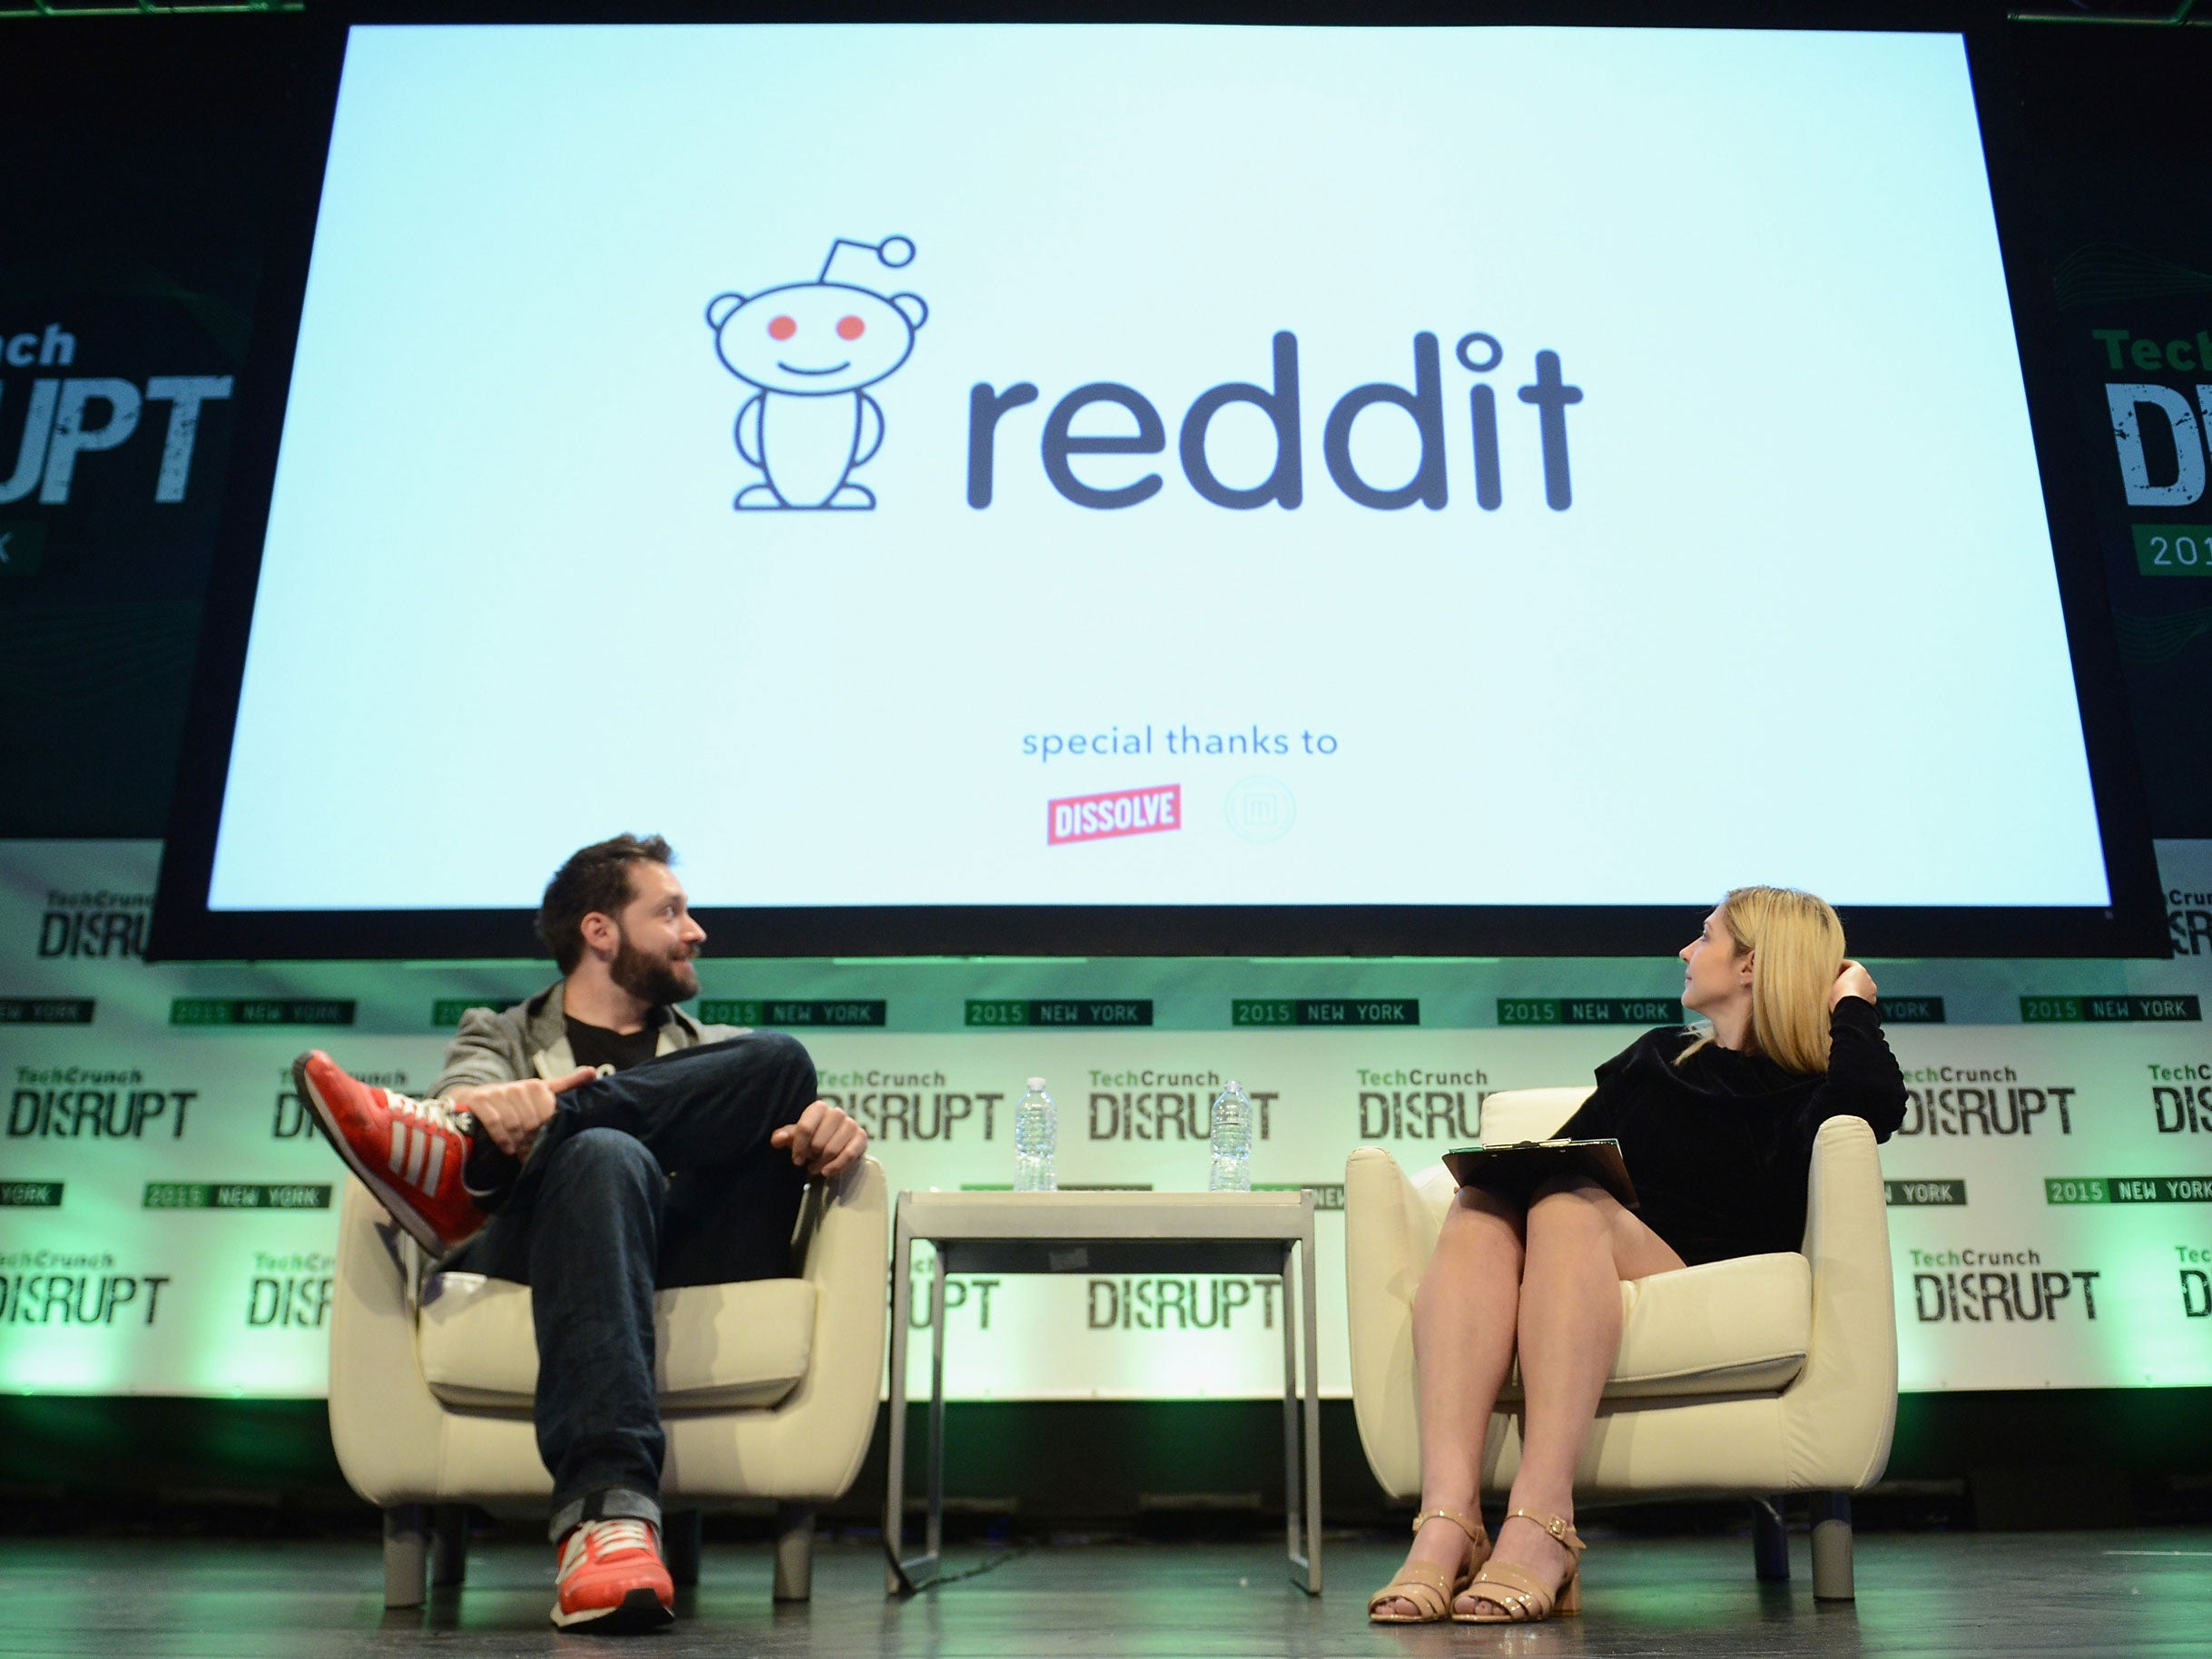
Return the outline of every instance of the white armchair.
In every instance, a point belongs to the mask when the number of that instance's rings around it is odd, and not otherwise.
[[[829,1189],[811,1189],[793,1239],[800,1277],[656,1292],[656,1374],[667,1440],[663,1481],[670,1568],[679,1583],[696,1581],[698,1510],[738,1497],[768,1497],[778,1502],[774,1597],[800,1601],[810,1595],[814,1506],[838,1498],[855,1478],[872,1436],[881,1393],[888,1302],[888,1206],[881,1166],[867,1158]],[[386,1605],[409,1607],[424,1601],[426,1560],[434,1584],[457,1583],[465,1570],[465,1504],[543,1511],[552,1483],[537,1452],[531,1413],[537,1364],[528,1287],[480,1275],[432,1270],[364,1186],[349,1179],[343,1202],[330,1325],[329,1413],[336,1455],[352,1488],[385,1512]]]
[[[1895,1410],[1898,1359],[1884,1191],[1873,1134],[1861,1119],[1836,1119],[1821,1128],[1813,1151],[1803,1253],[1749,1256],[1657,1275],[1621,1286],[1625,1316],[1621,1350],[1577,1475],[1578,1492],[1603,1498],[1743,1496],[1758,1501],[1755,1556],[1760,1577],[1787,1577],[1788,1558],[1773,1494],[1814,1493],[1814,1581],[1816,1598],[1851,1599],[1853,1582],[1849,1494],[1874,1483],[1887,1464]],[[1413,1299],[1456,1187],[1440,1163],[1411,1179],[1386,1150],[1365,1146],[1352,1153],[1346,1173],[1346,1254],[1352,1389],[1361,1441],[1379,1483],[1394,1497],[1414,1498],[1420,1490],[1419,1426],[1411,1325]],[[1482,1104],[1483,1138],[1495,1143],[1548,1137],[1591,1092],[1582,1087],[1492,1093]],[[1504,1490],[1519,1466],[1518,1374],[1513,1376],[1492,1418],[1482,1461],[1485,1491]]]

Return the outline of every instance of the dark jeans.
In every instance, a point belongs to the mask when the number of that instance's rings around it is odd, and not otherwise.
[[[654,1289],[784,1276],[806,1177],[769,1138],[816,1097],[816,1070],[803,1045],[784,1034],[759,1032],[680,1051],[597,1080],[562,1095],[501,1210],[447,1266],[530,1285],[540,1366],[534,1416],[540,1454],[554,1477],[554,1538],[585,1518],[634,1517],[659,1522],[658,1491],[664,1446],[654,1387]]]

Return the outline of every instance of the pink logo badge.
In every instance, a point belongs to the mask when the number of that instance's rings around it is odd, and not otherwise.
[[[1048,844],[1053,845],[1178,830],[1181,826],[1181,792],[1179,783],[1057,800],[1048,802]]]

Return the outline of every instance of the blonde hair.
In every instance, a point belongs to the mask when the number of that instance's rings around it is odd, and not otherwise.
[[[1845,958],[1843,928],[1834,908],[1819,897],[1795,889],[1749,886],[1729,891],[1719,907],[1720,918],[1734,940],[1735,957],[1754,952],[1748,1046],[1792,1072],[1819,1073],[1828,1068],[1830,1044],[1828,995]],[[1715,1039],[1709,1026],[1676,1057],[1676,1065]]]

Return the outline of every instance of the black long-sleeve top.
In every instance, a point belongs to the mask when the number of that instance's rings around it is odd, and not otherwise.
[[[1802,1248],[1811,1149],[1820,1125],[1833,1116],[1862,1116],[1883,1142],[1902,1124],[1907,1100],[1901,1071],[1883,1037],[1876,1007],[1862,997],[1845,996],[1833,1011],[1831,1063],[1826,1073],[1794,1073],[1766,1056],[1708,1045],[1675,1065],[1694,1035],[1679,1026],[1654,1030],[1596,1069],[1597,1090],[1557,1133],[1559,1137],[1617,1139],[1640,1203],[1637,1214],[1689,1264]]]

